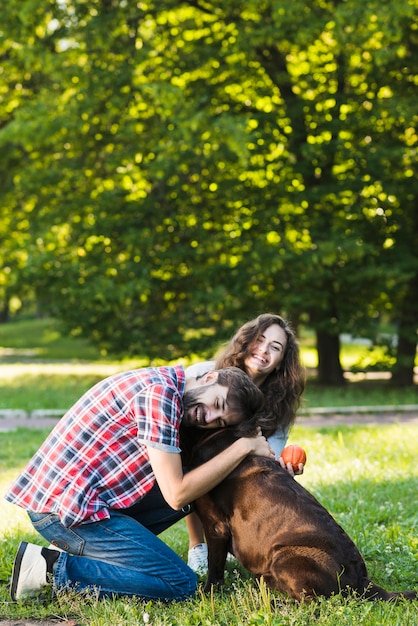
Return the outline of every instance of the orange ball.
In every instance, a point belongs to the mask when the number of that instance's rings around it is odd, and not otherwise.
[[[290,462],[292,465],[294,470],[298,469],[300,463],[305,464],[307,458],[304,449],[299,446],[294,444],[295,445],[290,445],[284,448],[281,455],[286,465]]]

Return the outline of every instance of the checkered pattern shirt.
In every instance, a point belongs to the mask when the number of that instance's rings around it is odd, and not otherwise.
[[[132,370],[109,377],[92,387],[61,419],[6,494],[7,500],[33,512],[51,512],[57,514],[66,527],[108,518],[110,509],[123,509],[131,506],[148,492],[156,481],[146,452],[149,445],[170,452],[179,453],[179,425],[183,415],[184,369],[180,366]]]

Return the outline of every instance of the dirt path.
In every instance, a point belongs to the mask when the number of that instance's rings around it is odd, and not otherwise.
[[[385,411],[370,413],[339,413],[324,415],[314,415],[297,418],[296,425],[316,428],[331,427],[342,425],[350,426],[353,425],[374,425],[406,423],[413,425],[418,425],[418,410],[414,411],[403,412],[391,411]]]
[[[418,407],[413,407],[409,410],[378,410],[371,412],[364,410],[359,412],[353,407],[352,413],[348,407],[339,413],[337,408],[333,413],[328,409],[324,409],[322,413],[319,410],[308,415],[302,415],[296,419],[296,425],[315,428],[332,427],[342,425],[365,425],[406,423],[411,424],[418,424]],[[22,411],[0,411],[0,432],[4,432],[17,429],[18,427],[37,429],[52,429],[60,418],[55,415],[41,415],[31,416]]]

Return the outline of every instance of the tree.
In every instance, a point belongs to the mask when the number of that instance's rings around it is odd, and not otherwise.
[[[31,92],[12,112],[0,133],[1,145],[12,145],[21,158],[12,182],[29,220],[26,277],[53,305],[53,310],[73,332],[86,335],[107,351],[174,358],[192,350],[204,353],[242,322],[263,310],[274,310],[310,324],[317,333],[320,381],[340,384],[344,380],[339,358],[339,333],[348,330],[366,332],[384,306],[400,307],[393,285],[409,283],[415,253],[406,240],[399,240],[407,197],[401,163],[412,162],[414,45],[413,6],[406,0],[363,4],[356,0],[323,3],[234,1],[221,5],[207,1],[122,4],[114,0],[57,2],[44,0],[36,8],[28,1],[8,3],[7,25],[19,23],[19,29],[9,27],[3,36],[15,52],[8,58],[9,70],[24,73]],[[392,165],[396,171],[396,189],[390,179]],[[388,153],[387,138],[395,152]]]

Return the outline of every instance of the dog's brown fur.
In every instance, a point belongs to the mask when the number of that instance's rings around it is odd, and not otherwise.
[[[247,458],[222,483],[208,494],[198,499],[195,504],[197,512],[203,524],[208,546],[208,575],[205,590],[209,590],[212,585],[223,583],[226,557],[229,548],[243,566],[258,577],[262,576],[268,586],[286,594],[297,601],[307,601],[319,595],[329,597],[333,594],[356,592],[362,599],[392,601],[400,597],[412,600],[418,598],[415,591],[389,592],[372,582],[369,578],[364,560],[354,543],[323,506],[303,487],[274,461],[263,457],[252,456]],[[191,465],[198,466],[231,444],[236,438],[233,432],[226,430],[210,435],[195,447]]]

